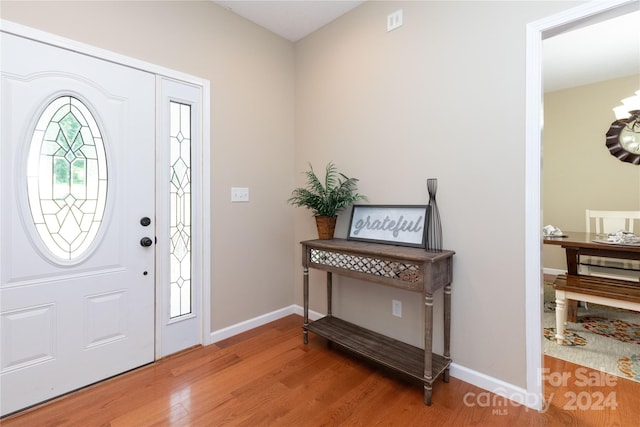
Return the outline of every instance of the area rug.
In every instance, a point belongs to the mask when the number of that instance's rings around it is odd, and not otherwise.
[[[545,284],[544,294],[543,333],[544,337],[543,350],[545,354],[554,357],[608,373],[620,377],[640,382],[640,312],[625,310],[595,304],[579,305],[577,323],[569,322],[564,335],[564,342],[560,346],[555,340],[555,296],[552,284]]]

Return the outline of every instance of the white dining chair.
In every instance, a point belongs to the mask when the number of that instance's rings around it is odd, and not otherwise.
[[[636,233],[640,228],[640,211],[613,211],[593,210],[587,209],[585,217],[586,219],[586,226],[585,231],[588,233],[603,234],[614,233],[621,230]],[[605,277],[621,278],[638,281],[640,278],[640,261],[598,257],[590,256],[584,256],[580,258],[580,273]]]

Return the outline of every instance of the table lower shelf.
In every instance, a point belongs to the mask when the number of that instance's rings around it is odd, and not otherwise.
[[[308,330],[334,343],[368,359],[397,371],[403,373],[423,382],[427,382],[424,378],[424,362],[425,354],[424,350],[361,327],[332,316],[328,316],[312,322],[308,326]],[[432,378],[429,385],[450,366],[451,360],[437,354],[432,354]]]

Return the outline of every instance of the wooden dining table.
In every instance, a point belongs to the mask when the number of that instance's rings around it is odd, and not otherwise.
[[[607,234],[600,234],[580,232],[566,232],[561,236],[544,236],[543,241],[544,244],[555,245],[560,246],[565,249],[567,270],[567,276],[579,276],[580,256],[595,256],[609,258],[636,260],[640,260],[640,244],[622,244],[610,242],[606,242],[607,238]],[[567,321],[576,322],[577,310],[577,301],[570,301],[567,305]]]

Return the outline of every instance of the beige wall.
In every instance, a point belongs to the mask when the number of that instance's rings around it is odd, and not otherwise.
[[[306,161],[319,168],[332,159],[343,172],[361,179],[360,189],[376,204],[426,203],[426,178],[439,179],[438,200],[442,217],[445,247],[456,251],[454,264],[452,354],[456,364],[525,388],[524,187],[525,24],[577,4],[573,2],[387,2],[369,1],[294,46],[209,2],[179,2],[1,2],[3,18],[211,80],[212,214],[212,326],[215,330],[302,301],[299,241],[316,237],[310,213],[285,204],[291,189],[302,183]],[[421,345],[420,298],[410,293],[357,282],[348,283],[336,277],[336,313],[403,340]],[[229,201],[230,186],[249,186],[252,202],[232,205]],[[387,34],[386,15],[402,7],[404,11],[404,27]],[[321,275],[314,272],[312,282],[313,309],[323,311]],[[391,299],[403,300],[404,318],[398,319],[391,316]],[[345,236],[349,212],[339,218],[338,236]],[[436,337],[440,339],[441,311],[437,308]]]
[[[294,147],[294,69],[292,44],[208,1],[106,2],[86,1],[54,2],[1,2],[1,18],[211,80],[211,114],[212,286],[212,329],[217,330],[293,304],[293,287],[292,210],[285,202],[294,181],[292,170]],[[250,203],[230,203],[231,186],[250,187]]]
[[[524,284],[525,156],[525,24],[576,4],[551,2],[374,2],[365,4],[296,44],[296,139],[295,170],[303,171],[308,160],[319,168],[332,159],[346,174],[361,178],[360,189],[375,204],[427,203],[426,178],[438,178],[438,200],[443,225],[444,247],[457,251],[454,260],[452,354],[455,363],[516,385],[525,387],[525,288]],[[338,315],[416,345],[422,345],[420,298],[410,293],[337,278],[335,311]],[[295,242],[314,237],[313,223],[307,211],[295,212]],[[322,274],[312,274],[312,309],[324,311]],[[404,26],[387,34],[386,16],[400,7],[404,12]],[[403,301],[403,319],[391,316],[391,299]],[[338,232],[345,237],[349,213],[339,216]],[[437,339],[442,325],[438,294],[436,320]],[[301,276],[298,246],[296,242],[296,280]],[[302,303],[301,288],[296,286],[296,303]]]
[[[620,105],[620,100],[631,95],[640,88],[640,74],[622,78],[545,94],[544,101],[545,108],[543,142],[543,222],[568,231],[583,231],[585,227],[585,209],[608,210],[640,210],[640,166],[620,161],[610,154],[605,144],[605,135],[615,117],[611,108]],[[544,246],[544,267],[566,270],[566,264],[563,249],[556,247]]]

